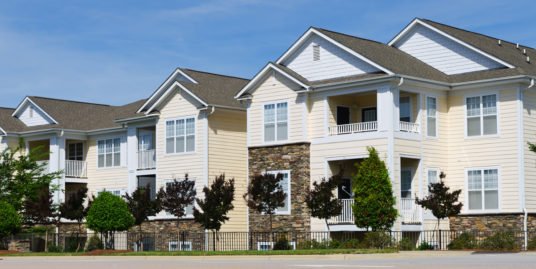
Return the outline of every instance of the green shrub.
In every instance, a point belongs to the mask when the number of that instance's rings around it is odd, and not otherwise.
[[[297,248],[300,249],[325,249],[330,248],[330,241],[325,241],[319,242],[314,239],[312,240],[308,240],[298,243]]]
[[[86,237],[82,236],[78,237],[75,236],[65,237],[65,246],[64,251],[67,252],[74,252],[78,250],[76,249],[82,249],[83,249],[84,246],[86,241]]]
[[[9,235],[16,232],[20,229],[21,225],[21,219],[18,213],[12,205],[4,201],[0,201],[0,239],[5,236]]]
[[[342,243],[340,241],[336,240],[332,240],[328,242],[328,244],[327,248],[332,249],[342,248]]]
[[[514,251],[519,249],[516,243],[516,239],[513,232],[504,231],[500,231],[488,237],[481,243],[480,248],[484,250],[493,251]]]
[[[89,240],[87,246],[86,251],[91,251],[104,248],[103,243],[99,236],[95,235],[93,235]]]
[[[477,244],[476,245],[476,240],[474,236],[470,233],[464,232],[454,239],[448,244],[448,249],[451,250],[460,250],[475,249]]]
[[[61,246],[57,245],[49,245],[48,248],[48,252],[58,253],[63,252],[63,248]]]
[[[416,248],[419,250],[434,250],[434,246],[429,243],[425,241],[424,241]]]
[[[339,248],[342,249],[352,249],[363,248],[363,246],[361,242],[360,242],[356,239],[349,239],[351,240],[347,240],[340,243]]]
[[[398,244],[398,248],[401,250],[415,250],[415,242],[409,238],[407,237],[403,237]]]
[[[388,233],[384,232],[367,232],[364,238],[363,245],[366,248],[374,248],[378,249],[387,248],[391,246],[392,246],[392,239]]]
[[[527,246],[527,250],[536,250],[536,237],[532,237],[529,241]]]
[[[276,242],[273,247],[273,250],[291,250],[292,248],[292,247],[289,242],[287,238],[285,237],[280,237]]]

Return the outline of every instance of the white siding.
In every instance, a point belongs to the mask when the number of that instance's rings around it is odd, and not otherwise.
[[[525,185],[525,196],[526,206],[531,213],[536,212],[536,153],[530,151],[527,146],[527,142],[536,143],[536,93],[532,89],[524,91],[524,140],[523,147],[524,145]]]
[[[362,74],[380,71],[378,69],[352,55],[326,40],[318,36],[313,35],[287,60],[283,64],[290,68],[307,79],[313,81]],[[320,59],[316,61],[313,60],[313,45],[319,45],[320,53]]]
[[[417,25],[412,29],[399,41],[394,46],[439,70],[449,75],[498,68],[502,67],[502,65],[442,35],[423,26]]]
[[[36,126],[50,124],[54,123],[41,111],[41,110],[30,103],[28,102],[22,110],[18,118],[27,126]],[[30,111],[33,110],[33,112]]]

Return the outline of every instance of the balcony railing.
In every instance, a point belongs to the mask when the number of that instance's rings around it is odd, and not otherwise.
[[[72,160],[66,160],[65,163],[65,177],[78,178],[86,178],[87,176],[87,163],[86,161]]]
[[[155,150],[153,149],[151,150],[142,150],[138,152],[138,169],[142,170],[143,169],[152,169],[156,168],[156,159]]]
[[[402,219],[402,223],[407,224],[420,224],[422,220],[422,211],[423,211],[421,207],[415,203],[415,199],[411,198],[401,198],[400,211]]]
[[[366,132],[377,131],[378,128],[377,121],[368,121],[370,122],[365,122],[346,124],[342,125],[330,126],[328,129],[330,137],[331,136],[335,135],[348,134]]]
[[[339,199],[342,203],[342,210],[340,215],[332,218],[328,220],[328,224],[354,224],[354,219],[352,207],[354,203],[354,199]]]
[[[400,131],[414,133],[420,133],[420,129],[419,124],[410,122],[400,121],[400,123],[399,125]]]

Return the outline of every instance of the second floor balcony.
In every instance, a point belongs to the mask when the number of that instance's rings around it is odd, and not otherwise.
[[[139,150],[137,154],[138,154],[138,168],[139,170],[152,169],[156,168],[156,153],[154,149],[149,149],[145,150]]]

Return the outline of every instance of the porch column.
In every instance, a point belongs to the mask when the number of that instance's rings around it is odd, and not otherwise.
[[[137,180],[136,171],[138,167],[138,145],[137,128],[135,127],[129,126],[127,130],[127,156],[128,178],[128,193],[134,192],[137,187]]]
[[[377,89],[377,109],[378,131],[383,132],[391,132],[397,130],[398,120],[398,100],[399,92],[398,88],[392,88],[389,86],[385,86]]]
[[[65,171],[65,161],[66,157],[65,150],[66,141],[65,137],[59,136],[54,136],[50,138],[50,144],[49,167],[49,172]],[[59,204],[65,200],[65,196],[64,192],[65,188],[65,178],[64,173],[59,178],[54,180],[52,184],[57,185],[58,189],[54,194],[53,200],[55,204]]]

